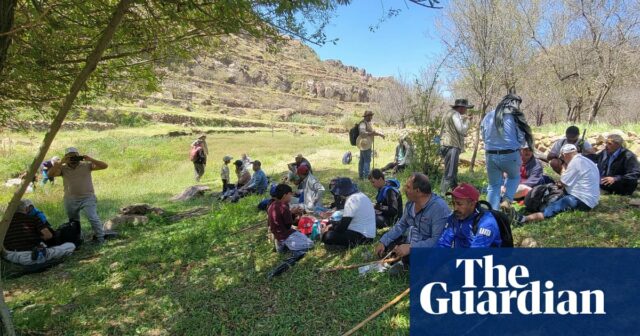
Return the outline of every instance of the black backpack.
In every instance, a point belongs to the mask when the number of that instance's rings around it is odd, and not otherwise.
[[[564,195],[563,190],[558,187],[555,183],[550,183],[536,186],[525,196],[524,202],[527,212],[533,213],[543,211],[546,206],[550,203],[557,200]]]
[[[349,132],[349,136],[350,142],[352,146],[356,146],[357,139],[359,135],[359,124],[361,123],[357,123],[351,128]]]
[[[478,208],[479,212],[474,218],[472,226],[472,231],[474,235],[477,234],[478,228],[478,224],[480,219],[487,210],[492,214],[496,221],[499,228],[502,242],[500,247],[505,248],[510,248],[514,247],[513,238],[511,227],[511,222],[507,215],[502,212],[497,210],[493,210],[488,202],[484,201],[478,201]]]

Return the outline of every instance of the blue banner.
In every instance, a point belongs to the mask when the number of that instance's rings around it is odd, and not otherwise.
[[[640,335],[640,249],[603,249],[599,248],[557,249],[441,249],[415,248],[410,251],[410,335]]]

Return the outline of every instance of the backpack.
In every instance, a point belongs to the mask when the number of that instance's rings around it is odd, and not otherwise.
[[[357,139],[359,136],[359,124],[361,123],[357,123],[351,128],[349,132],[349,136],[350,142],[352,146],[356,146],[357,140]]]
[[[302,216],[299,220],[297,224],[298,231],[302,233],[302,234],[309,235],[312,233],[313,229],[313,225],[315,221],[316,221],[314,217],[308,216]]]
[[[535,186],[525,197],[524,203],[527,211],[533,213],[542,211],[548,204],[555,201],[564,195],[563,190],[559,188],[555,183],[551,183]]]
[[[192,147],[189,155],[190,161],[194,162],[199,159],[201,151],[202,151],[202,146],[198,145]]]
[[[81,231],[81,227],[80,222],[73,220],[69,221],[69,222],[61,224],[58,228],[54,233],[54,240],[56,244],[60,244],[69,242],[79,247],[83,242]]]
[[[511,222],[507,215],[502,212],[497,210],[493,210],[488,202],[484,201],[478,201],[478,207],[479,213],[474,218],[472,226],[472,231],[474,235],[478,233],[478,224],[480,219],[486,211],[489,211],[493,216],[497,223],[499,229],[502,242],[500,247],[505,248],[510,248],[514,247],[513,238],[511,227]]]
[[[342,164],[350,164],[352,160],[352,153],[349,151],[345,153],[342,158]]]

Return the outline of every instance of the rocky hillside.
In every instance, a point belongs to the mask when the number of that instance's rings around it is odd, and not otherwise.
[[[295,40],[289,40],[279,51],[270,52],[267,44],[231,36],[224,39],[214,53],[200,56],[190,61],[171,64],[159,70],[164,78],[161,91],[147,96],[134,97],[135,105],[123,110],[145,114],[158,109],[153,106],[170,106],[175,114],[180,114],[179,122],[184,123],[185,118],[225,118],[246,120],[256,126],[263,122],[265,126],[285,122],[321,126],[344,123],[355,115],[361,114],[365,109],[375,108],[373,100],[378,90],[392,79],[373,77],[363,69],[344,65],[339,61],[320,61],[312,49]]]

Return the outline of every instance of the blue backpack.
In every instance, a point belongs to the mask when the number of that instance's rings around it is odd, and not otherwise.
[[[385,197],[386,197],[388,190],[393,190],[398,194],[400,194],[400,183],[397,179],[393,178],[391,178],[386,180],[386,185],[382,188],[380,190],[377,195],[376,200],[379,203],[383,202]]]

